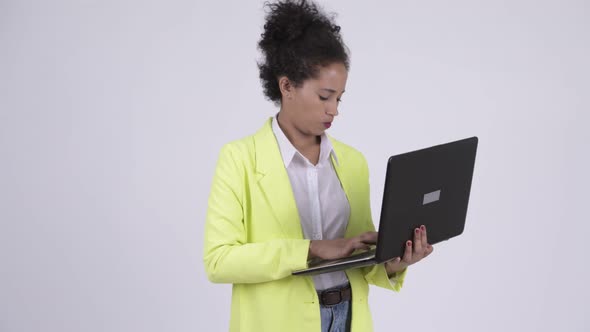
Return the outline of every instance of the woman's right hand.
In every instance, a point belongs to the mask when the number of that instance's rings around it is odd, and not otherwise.
[[[356,250],[367,250],[371,249],[371,245],[377,244],[378,232],[366,232],[351,238],[345,238],[330,240],[311,240],[310,245],[309,254],[308,258],[335,259],[347,257],[351,255]]]

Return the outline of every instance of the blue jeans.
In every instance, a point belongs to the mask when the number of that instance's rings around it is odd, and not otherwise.
[[[340,303],[335,305],[329,306],[320,305],[321,321],[322,332],[350,332],[351,310],[351,306],[350,301],[344,301]]]

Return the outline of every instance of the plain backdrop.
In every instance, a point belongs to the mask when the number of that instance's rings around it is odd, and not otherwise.
[[[204,222],[211,180],[221,145],[256,132],[278,109],[264,98],[255,62],[261,58],[256,45],[262,31],[264,12],[261,1],[32,1],[0,0],[0,332],[191,331],[228,331],[231,286],[208,282],[202,260]],[[590,331],[588,241],[590,110],[590,2],[565,0],[542,1],[333,1],[320,2],[328,12],[337,12],[343,38],[351,50],[351,69],[340,113],[329,133],[363,152],[369,162],[373,218],[378,224],[386,160],[391,155],[475,135],[480,139],[465,234],[436,246],[433,256],[411,267],[401,294],[372,287],[370,299],[375,331]]]

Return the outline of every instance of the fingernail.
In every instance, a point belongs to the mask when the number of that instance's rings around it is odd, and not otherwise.
[[[410,241],[408,241],[407,244],[407,246],[411,246],[412,242]]]
[[[418,234],[420,230],[417,228],[415,230],[416,235],[417,234]]]
[[[421,230],[424,230],[425,228],[424,224],[423,226],[422,224],[420,227]]]

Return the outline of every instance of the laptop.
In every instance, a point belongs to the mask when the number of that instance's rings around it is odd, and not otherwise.
[[[379,264],[403,256],[406,241],[413,240],[413,230],[421,225],[426,225],[429,244],[435,244],[463,234],[467,212],[478,142],[478,138],[476,136],[393,156],[388,159],[377,243],[373,249],[342,258],[330,260],[313,259],[308,262],[308,268],[292,272],[293,275],[312,275]]]

